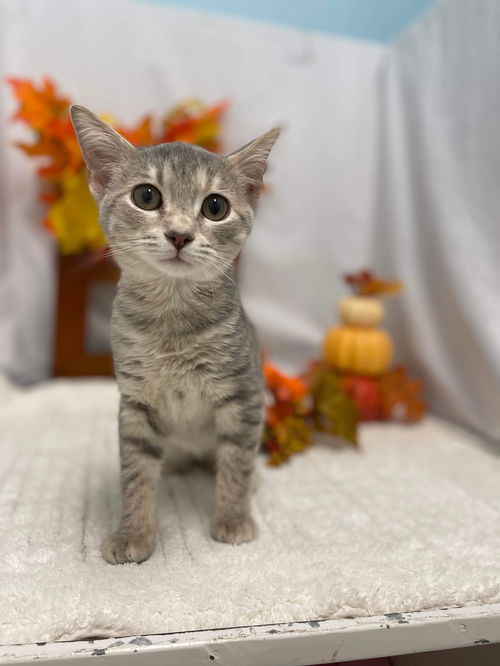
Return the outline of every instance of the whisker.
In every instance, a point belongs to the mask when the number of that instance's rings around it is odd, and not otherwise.
[[[221,274],[227,278],[232,284],[236,286],[236,284],[230,275],[229,275],[214,261],[210,261],[207,256],[205,259],[207,260],[209,264]]]
[[[132,241],[117,243],[110,247],[105,251],[102,254],[103,257],[109,257],[115,255],[121,255],[126,253],[130,253],[140,248],[150,247],[151,248],[156,248],[158,244],[149,242],[142,240],[135,240],[137,241]]]
[[[205,255],[205,259],[211,263],[216,265],[219,269],[221,268],[232,269],[234,266],[234,262],[226,260],[214,255],[209,255]]]
[[[137,248],[133,247],[135,248],[127,248],[116,250],[116,249],[105,254],[102,256],[116,256],[120,255],[133,253]]]
[[[209,245],[211,252],[203,254],[205,256],[209,256],[215,259],[220,259],[221,263],[228,265],[233,265],[235,260],[231,255],[221,250],[217,251]],[[223,258],[224,256],[232,258],[228,259]],[[219,255],[224,255],[222,257]]]
[[[213,283],[210,278],[209,274],[206,268],[203,264],[200,264],[203,270],[208,282],[210,287],[212,291],[213,296],[215,299],[215,291]]]

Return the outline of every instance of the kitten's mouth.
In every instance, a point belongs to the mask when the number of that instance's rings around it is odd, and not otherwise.
[[[183,253],[179,254],[159,253],[154,253],[147,256],[147,260],[155,266],[157,270],[172,277],[184,277],[190,275],[195,269],[195,263],[187,257],[183,257]]]
[[[176,267],[180,268],[182,267],[186,268],[192,266],[192,262],[185,257],[180,254],[174,255],[176,256],[163,257],[160,261],[163,265],[172,267],[172,268]]]
[[[183,257],[181,257],[178,253],[176,256],[167,258],[167,262],[180,263],[190,263]]]

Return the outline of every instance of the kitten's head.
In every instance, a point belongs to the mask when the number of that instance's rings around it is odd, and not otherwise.
[[[210,279],[225,272],[237,256],[250,231],[268,155],[280,132],[276,128],[228,156],[213,154],[193,145],[178,143],[163,144],[150,147],[135,147],[88,110],[79,106],[71,106],[71,117],[89,174],[89,187],[99,206],[101,223],[116,258],[122,268],[151,273],[151,270],[173,277],[190,277],[197,280]]]

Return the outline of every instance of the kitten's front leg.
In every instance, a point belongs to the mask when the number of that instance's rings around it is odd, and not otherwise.
[[[156,535],[156,494],[161,468],[163,449],[160,443],[160,434],[154,410],[144,403],[122,396],[120,402],[119,425],[123,514],[117,532],[105,539],[101,548],[103,556],[109,563],[140,562],[148,558],[154,547]]]
[[[253,476],[256,454],[260,445],[262,428],[262,406],[244,406],[228,401],[216,410],[216,423],[219,441],[216,456],[216,464],[215,507],[211,527],[211,534],[214,540],[235,544],[251,541],[257,536],[257,527],[251,515],[250,500],[253,487]]]

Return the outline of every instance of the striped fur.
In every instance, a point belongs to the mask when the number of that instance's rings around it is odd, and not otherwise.
[[[100,220],[122,273],[113,310],[111,335],[116,375],[121,396],[119,418],[123,516],[117,531],[103,542],[102,554],[109,563],[146,560],[154,548],[156,529],[156,490],[161,471],[183,471],[193,460],[216,464],[215,503],[210,532],[215,539],[235,544],[254,539],[257,529],[250,512],[250,496],[255,455],[259,445],[263,421],[263,389],[257,340],[242,307],[234,275],[234,262],[251,228],[267,158],[279,132],[275,129],[230,156],[219,156],[185,144],[168,144],[136,149],[83,107],[72,107],[72,118],[89,172],[89,183],[100,209]],[[162,207],[151,212],[136,207],[130,194],[136,185],[152,184],[162,193]],[[210,193],[222,194],[231,204],[229,217],[216,223],[201,215],[202,200]],[[174,233],[194,237],[179,253],[164,235]]]

